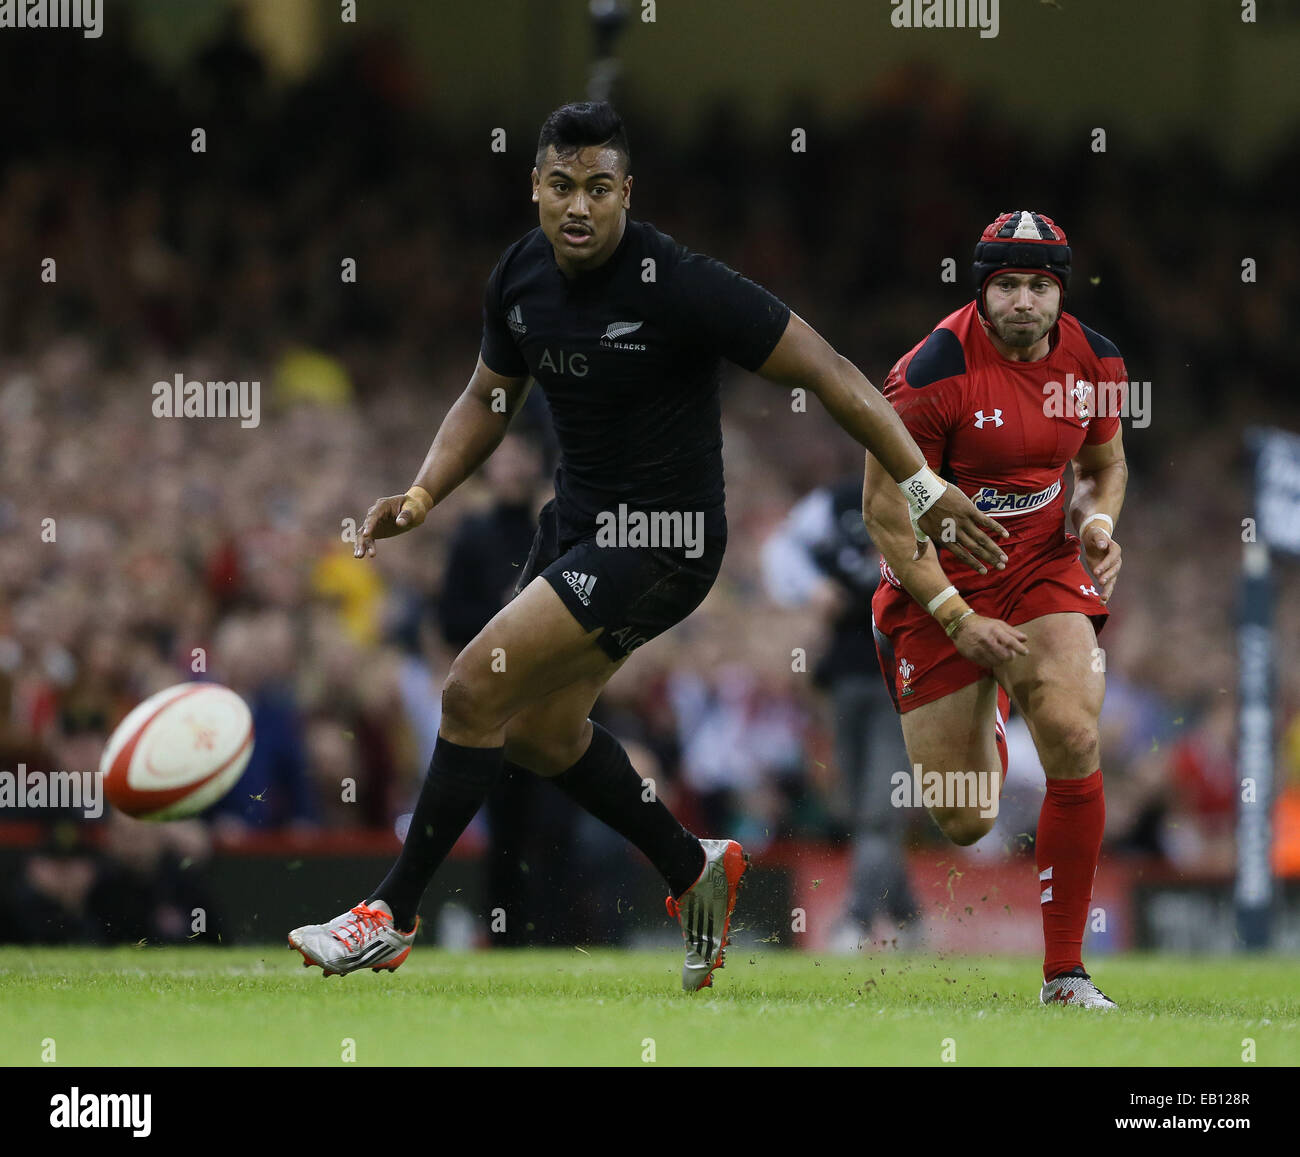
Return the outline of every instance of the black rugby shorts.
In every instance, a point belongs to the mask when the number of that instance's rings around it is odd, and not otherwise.
[[[587,631],[603,630],[596,643],[616,662],[687,617],[705,598],[717,577],[725,550],[726,536],[703,536],[699,558],[688,557],[685,548],[598,546],[594,534],[571,541],[560,541],[554,498],[540,512],[538,530],[527,562],[516,586],[516,594],[540,575],[551,585],[578,623]]]

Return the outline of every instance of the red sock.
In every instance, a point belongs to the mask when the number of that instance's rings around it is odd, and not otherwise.
[[[1049,779],[1037,829],[1036,850],[1045,945],[1044,974],[1045,981],[1081,965],[1081,945],[1089,911],[1105,821],[1105,805],[1101,769],[1082,779]]]

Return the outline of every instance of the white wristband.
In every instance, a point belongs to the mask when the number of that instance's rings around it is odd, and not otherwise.
[[[920,528],[918,520],[941,496],[948,486],[926,464],[913,475],[904,481],[897,484],[908,502],[910,519],[916,540],[921,543],[928,542],[928,537]]]
[[[1106,532],[1108,536],[1113,537],[1114,523],[1113,519],[1104,513],[1098,512],[1089,516],[1080,524],[1078,532],[1079,536],[1082,536],[1084,528],[1091,522],[1095,520],[1104,520],[1107,525]]]
[[[933,616],[938,607],[958,593],[954,585],[950,585],[943,590],[928,602],[926,609],[929,614]]]
[[[922,515],[938,500],[947,488],[947,484],[936,475],[926,464],[921,469],[904,481],[897,484],[902,491],[908,502],[913,520]]]

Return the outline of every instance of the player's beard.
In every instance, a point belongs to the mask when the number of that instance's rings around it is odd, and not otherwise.
[[[1055,319],[1030,326],[1014,324],[1011,318],[997,321],[995,327],[999,337],[1007,347],[1018,348],[1029,348],[1041,341],[1055,323]]]

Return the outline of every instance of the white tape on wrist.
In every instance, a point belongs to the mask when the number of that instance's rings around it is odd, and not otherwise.
[[[941,496],[948,486],[927,465],[923,465],[915,474],[898,484],[908,502],[914,518],[923,515]]]
[[[1114,523],[1113,519],[1104,513],[1098,512],[1087,517],[1080,525],[1078,534],[1082,536],[1084,530],[1091,521],[1104,521],[1106,524],[1106,532],[1108,536],[1113,537]]]
[[[935,596],[928,603],[926,608],[928,613],[933,616],[938,607],[954,596],[958,593],[954,585],[950,585]]]
[[[907,479],[897,484],[908,502],[910,518],[917,541],[923,543],[928,541],[928,536],[919,528],[918,519],[928,511],[943,494],[948,486],[926,464],[921,469]]]

